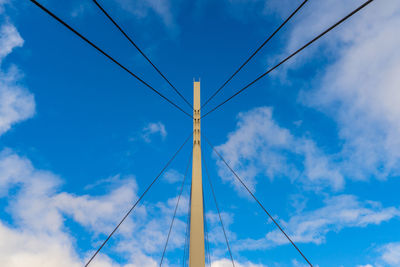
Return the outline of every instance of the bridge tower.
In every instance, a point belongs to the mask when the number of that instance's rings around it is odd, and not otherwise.
[[[189,267],[205,267],[205,253],[204,230],[203,203],[202,171],[201,160],[201,141],[200,104],[200,81],[194,81],[193,108],[193,149],[192,172],[191,214],[190,221],[190,236],[189,259]]]

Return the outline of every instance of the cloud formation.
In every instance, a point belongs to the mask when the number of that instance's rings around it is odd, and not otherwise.
[[[330,232],[338,232],[344,228],[359,227],[366,227],[370,225],[378,225],[393,219],[400,217],[400,209],[396,207],[383,207],[379,202],[367,201],[361,201],[352,195],[337,195],[339,196],[328,197],[324,202],[323,207],[308,211],[303,211],[291,217],[288,221],[280,220],[280,223],[294,242],[301,243],[311,243],[320,244],[326,241],[326,235]],[[268,233],[265,237],[257,240],[251,239],[241,240],[240,245],[235,247],[236,250],[258,250],[285,244],[289,242],[278,229]]]
[[[228,136],[228,141],[220,147],[229,161],[243,174],[243,178],[254,188],[257,182],[255,177],[262,174],[269,177],[274,176],[307,177],[308,182],[319,187],[327,185],[336,190],[344,188],[345,179],[366,180],[373,178],[382,179],[400,175],[400,130],[399,85],[400,54],[397,48],[400,40],[397,30],[400,25],[400,5],[398,1],[389,0],[384,3],[376,1],[335,30],[296,57],[281,69],[279,73],[287,75],[286,70],[295,69],[316,60],[322,64],[318,74],[305,87],[311,89],[300,91],[299,102],[303,105],[313,108],[329,116],[337,124],[339,144],[337,154],[326,155],[311,139],[293,136],[289,131],[270,121],[268,113],[252,110],[239,116],[237,129]],[[350,4],[345,1],[326,0],[307,3],[294,24],[289,27],[288,40],[285,50],[285,55],[295,50],[359,5],[364,1],[355,1]],[[300,169],[288,161],[288,154],[300,156],[304,169]],[[273,8],[278,1],[270,1],[271,10],[280,13],[282,8],[289,9],[288,5],[283,5],[279,8]],[[257,118],[258,122],[252,122],[250,116]],[[230,1],[237,6],[242,1]],[[254,1],[255,4],[263,1]],[[260,158],[255,157],[260,154]]]
[[[164,178],[166,182],[171,183],[171,184],[183,181],[184,177],[184,175],[178,171],[174,169],[169,169],[171,170],[166,171],[162,178]]]
[[[216,260],[212,262],[211,267],[228,267],[232,266],[232,261],[229,259],[219,259],[221,260]],[[242,262],[240,263],[235,261],[235,266],[240,267],[245,267],[243,266],[250,267],[267,267],[266,265],[260,264],[255,264],[251,262]]]
[[[8,226],[4,221],[0,221],[0,230],[2,234],[0,240],[0,266],[49,266],[82,266],[83,260],[75,250],[75,238],[69,234],[65,224],[66,216],[70,216],[85,227],[89,227],[94,232],[99,231],[99,227],[103,227],[111,218],[121,216],[120,210],[131,202],[133,194],[133,188],[128,186],[117,189],[109,195],[100,197],[82,196],[76,196],[66,193],[58,193],[61,182],[60,178],[50,172],[35,169],[29,160],[21,157],[10,150],[3,150],[0,154],[0,182],[2,190],[0,197],[5,197],[9,199],[9,203],[6,209],[12,218],[13,226]],[[99,263],[106,260],[104,255]],[[8,194],[13,192],[13,198]],[[115,225],[115,218],[111,222]]]
[[[0,220],[0,265],[8,267],[23,266],[81,266],[91,255],[92,251],[81,254],[76,242],[81,236],[88,236],[93,243],[89,245],[96,247],[112,230],[132,204],[137,198],[137,187],[134,177],[130,176],[109,185],[107,192],[102,195],[76,195],[61,190],[62,179],[48,171],[36,169],[28,159],[19,156],[11,150],[3,150],[0,154],[0,185],[2,190],[0,197],[8,199],[6,209],[12,221],[12,226],[8,225],[7,221]],[[150,204],[144,203],[134,211],[134,216],[128,217],[113,238],[114,242],[108,244],[113,252],[127,258],[129,265],[122,265],[101,253],[95,261],[95,266],[156,266],[157,262],[153,258],[153,254],[159,255],[160,249],[164,244],[169,223],[164,223],[171,220],[176,201],[175,197],[165,202]],[[170,251],[183,246],[185,223],[177,217],[175,224],[175,228],[169,244]],[[181,207],[178,211],[178,217],[186,213],[187,209],[188,197],[184,196],[181,200]],[[77,235],[72,235],[69,220],[80,226],[84,231]]]
[[[305,106],[317,109],[330,117],[335,121],[338,127],[338,137],[342,144],[338,156],[342,162],[340,169],[343,175],[351,179],[368,180],[371,176],[380,179],[400,175],[400,142],[397,137],[400,133],[400,124],[398,118],[400,114],[399,104],[400,96],[397,86],[400,82],[397,72],[400,67],[400,54],[397,48],[400,41],[397,31],[400,24],[400,5],[398,1],[389,0],[384,2],[375,1],[343,24],[294,58],[279,70],[279,74],[286,77],[288,69],[298,69],[315,61],[319,62],[321,67],[312,82],[308,82],[302,87],[309,88],[300,93],[299,100]],[[294,51],[365,1],[359,0],[350,2],[343,0],[329,0],[309,2],[289,28],[287,44],[280,58]]]
[[[21,76],[20,72],[16,66],[12,65],[8,70],[4,70],[3,65],[4,60],[16,47],[22,47],[24,42],[14,25],[7,22],[0,26],[0,135],[1,135],[10,130],[13,125],[17,123],[32,117],[35,112],[35,102],[33,94],[31,93],[19,83],[20,76]]]
[[[378,250],[381,252],[381,260],[386,264],[390,266],[399,266],[400,264],[400,242],[393,242],[395,243],[390,243],[383,246]]]
[[[354,195],[340,195],[331,197],[324,201],[324,206],[318,209],[311,211],[304,211],[300,214],[292,217],[284,225],[293,239],[298,242],[307,243],[311,242],[317,244],[325,242],[325,237],[328,232],[333,231],[338,232],[344,228],[353,227],[365,227],[371,224],[377,225],[395,218],[400,217],[400,209],[393,207],[385,208],[378,202],[367,201],[363,202],[359,201]],[[277,244],[287,243],[288,242],[279,231],[275,231],[267,234],[267,239],[273,241]]]
[[[151,141],[151,137],[154,135],[160,135],[162,139],[165,139],[167,135],[167,132],[164,124],[160,122],[154,122],[148,124],[142,129],[142,133],[141,136],[144,141],[148,143],[152,142]]]
[[[391,176],[396,176],[400,174],[400,141],[398,137],[400,133],[400,108],[398,104],[400,100],[400,94],[398,87],[400,80],[398,73],[400,66],[400,54],[398,50],[400,38],[397,33],[400,25],[400,2],[390,0],[383,2],[375,2],[351,21],[338,30],[330,41],[330,49],[339,57],[325,69],[312,91],[303,93],[302,99],[308,106],[316,108],[332,117],[336,121],[339,128],[339,138],[344,141],[341,153],[343,160],[343,169],[347,175],[355,179],[365,180],[371,175],[381,179]],[[333,1],[319,1],[323,6],[328,5]],[[343,0],[341,5],[335,2],[334,6],[346,6]],[[298,26],[304,28],[312,22]]]
[[[20,156],[8,149],[0,152],[0,184],[1,192],[0,199],[7,199],[6,209],[11,221],[0,219],[0,265],[7,267],[18,267],[29,266],[33,267],[74,266],[82,266],[88,259],[94,251],[83,251],[77,245],[78,241],[84,237],[92,242],[89,246],[96,248],[111,231],[131,205],[137,198],[138,189],[133,176],[124,177],[119,180],[110,179],[110,183],[105,193],[93,195],[89,194],[77,195],[62,190],[63,180],[51,172],[44,170],[36,169],[28,159]],[[165,202],[149,203],[143,202],[124,223],[107,246],[107,250],[125,260],[125,265],[101,252],[96,258],[92,266],[117,267],[157,267],[161,249],[165,243],[170,221],[177,201],[177,197],[172,197]],[[187,206],[189,202],[189,196],[183,194],[168,247],[168,252],[183,248],[185,235]],[[219,222],[215,214],[211,214],[208,219],[216,227]],[[225,266],[225,261],[215,257],[213,266]],[[71,222],[83,229],[77,234],[72,233]],[[224,246],[223,236],[219,236],[216,241],[210,240],[215,244]],[[238,263],[238,266],[263,266],[249,263]],[[230,223],[228,214],[222,214],[228,227]],[[167,260],[165,266],[169,266]]]
[[[141,19],[147,18],[150,15],[156,14],[161,20],[164,25],[170,30],[175,31],[177,30],[176,17],[175,19],[177,6],[179,6],[179,1],[169,0],[148,0],[138,1],[120,0],[116,0],[122,8],[130,12],[138,18]]]
[[[280,126],[273,120],[271,107],[259,107],[246,112],[239,113],[236,128],[233,132],[229,133],[227,140],[224,144],[217,146],[217,149],[245,182],[254,192],[257,182],[257,177],[261,176],[265,176],[271,179],[282,177],[286,177],[293,181],[299,181],[305,185],[316,189],[321,186],[329,186],[336,190],[343,188],[344,184],[344,178],[336,169],[331,161],[316,145],[312,140],[304,137],[296,137],[287,129]],[[219,163],[219,174],[225,181],[234,181],[232,175],[222,163]],[[241,186],[234,182],[237,188]],[[299,160],[301,164],[294,164]]]

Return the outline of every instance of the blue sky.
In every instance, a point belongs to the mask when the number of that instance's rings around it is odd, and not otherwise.
[[[400,200],[398,194],[400,183],[400,90],[400,54],[399,50],[400,4],[397,0],[377,0],[332,32],[202,121],[202,130],[302,250],[315,266],[354,266],[361,267],[400,266]],[[82,266],[192,130],[192,121],[102,56],[28,1],[0,0],[0,216],[0,266]],[[183,94],[192,102],[192,79],[201,79],[202,101],[212,94],[230,75],[301,2],[290,0],[198,0],[194,1],[172,0],[103,0],[103,5]],[[306,266],[302,259],[207,146],[203,144],[203,156],[210,170],[237,266]],[[191,152],[188,144],[170,167],[95,260],[92,266],[158,266],[180,185]],[[205,109],[203,113],[252,80],[361,4],[359,0],[310,0],[304,7]],[[91,1],[62,1],[42,0],[43,4],[189,112],[184,103],[109,22]],[[212,267],[231,266],[209,187],[204,183]],[[186,183],[165,260],[165,266],[181,266],[189,191]]]

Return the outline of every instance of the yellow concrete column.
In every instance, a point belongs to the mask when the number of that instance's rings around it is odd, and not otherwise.
[[[191,207],[190,230],[190,239],[189,262],[189,267],[205,267],[205,252],[204,231],[203,208],[202,170],[201,165],[201,150],[200,143],[201,145],[200,118],[200,82],[194,82],[193,123],[193,127],[194,131],[193,136],[193,150],[192,173],[192,184]]]

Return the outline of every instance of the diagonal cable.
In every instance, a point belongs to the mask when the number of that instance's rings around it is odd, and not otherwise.
[[[232,263],[233,267],[235,267],[234,259],[233,258],[229,243],[225,229],[219,207],[216,197],[216,196],[209,173],[206,163],[206,162],[202,157],[202,160],[206,173],[208,181],[210,186],[214,201],[219,217],[220,223],[222,228],[226,243],[227,247]]]
[[[216,106],[201,117],[202,118],[203,118],[213,112],[232,99],[257,82],[261,79],[280,66],[290,59],[309,46],[316,41],[335,28],[355,14],[368,5],[375,0],[368,0],[361,5],[343,18],[330,27],[313,39],[307,43],[299,49],[287,57],[279,63],[261,75],[231,96]]]
[[[172,220],[170,226],[166,241],[162,255],[159,266],[162,266],[163,261],[167,247],[172,229],[176,215],[180,200],[183,190],[186,179],[188,175],[188,172],[192,156],[193,150],[192,151],[190,154],[189,160],[187,165],[183,181],[182,182],[179,195],[174,212]]]
[[[45,12],[52,17],[71,31],[79,37],[90,45],[99,52],[105,56],[114,63],[120,67],[131,75],[144,85],[155,93],[157,94],[169,103],[191,118],[194,118],[190,114],[185,111],[180,107],[161,93],[135,74],[130,70],[126,67],[124,66],[96,45],[81,34],[61,19],[38,2],[35,0],[29,0]]]
[[[293,246],[300,254],[304,259],[311,267],[313,266],[310,262],[305,256],[302,252],[292,240],[281,227],[277,222],[270,214],[266,209],[250,190],[242,180],[236,173],[229,165],[221,155],[210,142],[204,135],[202,137],[205,139],[208,144],[229,169],[248,192],[264,211],[273,222],[284,235]]]
[[[205,260],[206,265],[208,262],[208,266],[211,266],[211,262],[210,251],[209,241],[208,232],[209,232],[207,224],[206,212],[206,208],[204,196],[204,187],[202,183],[203,197],[203,218],[205,237],[205,254],[206,262]]]
[[[292,18],[308,1],[309,0],[304,0],[297,8],[296,10],[292,12],[290,16],[269,36],[251,55],[233,74],[229,77],[219,89],[215,91],[213,95],[207,99],[203,105],[200,107],[203,109],[224,87],[233,79],[235,75],[241,71],[241,70],[264,46],[279,32]]]
[[[127,34],[118,24],[108,13],[99,3],[97,0],[93,0],[93,1],[96,5],[104,14],[115,26],[126,38],[138,51],[152,66],[158,73],[173,89],[185,102],[187,104],[188,104],[191,109],[193,109],[193,107],[187,100],[177,89],[153,63],[148,57],[138,46]]]
[[[182,149],[189,139],[193,136],[193,132],[184,142],[175,153],[169,160],[159,173],[149,186],[146,189],[139,198],[133,205],[114,229],[108,236],[85,265],[85,267],[87,267],[92,261],[112,236],[118,229],[120,226],[134,209],[137,205],[142,199],[153,185],[159,178],[164,172],[166,169],[175,158],[177,155]]]

